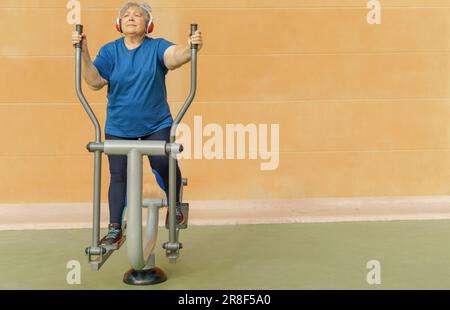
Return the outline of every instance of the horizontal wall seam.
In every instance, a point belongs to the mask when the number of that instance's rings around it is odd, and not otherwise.
[[[229,100],[209,101],[193,101],[197,104],[215,105],[220,104],[273,104],[312,103],[333,103],[340,102],[344,103],[357,102],[398,102],[419,101],[423,101],[427,102],[432,101],[439,101],[450,102],[450,98],[416,98],[353,98],[331,99],[310,99],[288,100],[239,100],[233,101]],[[77,105],[81,106],[79,102],[30,102],[0,102],[0,106],[16,106],[20,105],[24,106],[35,105],[49,105],[53,106],[58,105],[58,106],[67,105]],[[170,105],[182,105],[185,101],[173,101],[168,99]],[[93,105],[106,106],[106,99],[105,102],[91,102],[88,104]]]
[[[309,52],[287,53],[271,53],[249,54],[242,53],[240,54],[201,54],[201,57],[269,57],[292,56],[332,56],[349,55],[353,56],[384,55],[450,55],[450,50],[434,51],[428,51],[398,51],[360,52],[342,51],[344,52]],[[74,58],[74,55],[29,55],[5,54],[0,56],[0,60],[3,58],[59,58],[63,59],[68,58]]]
[[[297,154],[322,154],[345,153],[353,154],[360,153],[371,153],[375,154],[380,153],[393,153],[416,152],[449,152],[450,148],[427,149],[426,148],[422,149],[402,149],[380,150],[325,150],[303,151],[280,151],[279,154],[286,154],[290,155]],[[30,155],[26,154],[14,154],[4,155],[0,154],[0,158],[4,158],[17,159],[15,158],[52,157],[68,158],[75,157],[90,157],[93,155],[86,151],[86,154],[41,154]],[[216,160],[251,160],[247,157],[244,159],[239,159],[235,158],[231,159],[204,159],[206,158],[198,159],[181,159],[182,161],[191,160],[203,160],[207,161]],[[244,155],[249,155],[247,151]],[[236,154],[232,153],[236,158]],[[225,151],[224,153],[219,153],[225,155]]]

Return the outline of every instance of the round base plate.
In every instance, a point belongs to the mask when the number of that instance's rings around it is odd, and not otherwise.
[[[137,270],[131,269],[124,274],[123,282],[127,284],[134,285],[148,285],[157,284],[163,282],[167,280],[167,278],[163,270],[157,267],[145,270]]]

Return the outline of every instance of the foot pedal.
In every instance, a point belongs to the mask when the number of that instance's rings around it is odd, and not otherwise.
[[[101,246],[107,250],[109,251],[113,251],[118,249],[119,248],[119,244],[120,240],[119,242],[113,244],[107,245],[109,244],[102,244]]]

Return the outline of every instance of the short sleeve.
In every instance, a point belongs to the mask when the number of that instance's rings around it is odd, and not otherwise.
[[[97,68],[100,74],[104,79],[109,81],[113,66],[113,59],[112,55],[108,51],[108,50],[107,46],[103,46],[100,50],[93,63],[96,68]]]
[[[164,60],[164,54],[167,49],[168,48],[173,45],[175,44],[171,42],[164,39],[160,39],[159,41],[158,48],[158,59],[161,64],[165,67]]]

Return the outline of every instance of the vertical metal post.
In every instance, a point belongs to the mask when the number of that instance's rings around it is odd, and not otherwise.
[[[142,168],[143,164],[142,154],[136,149],[131,149],[127,156],[127,199],[128,217],[127,224],[130,228],[127,233],[127,247],[129,262],[132,267],[136,270],[142,269],[146,264],[143,257],[142,226],[142,195],[143,183],[142,185],[143,178],[142,174],[143,174]]]

